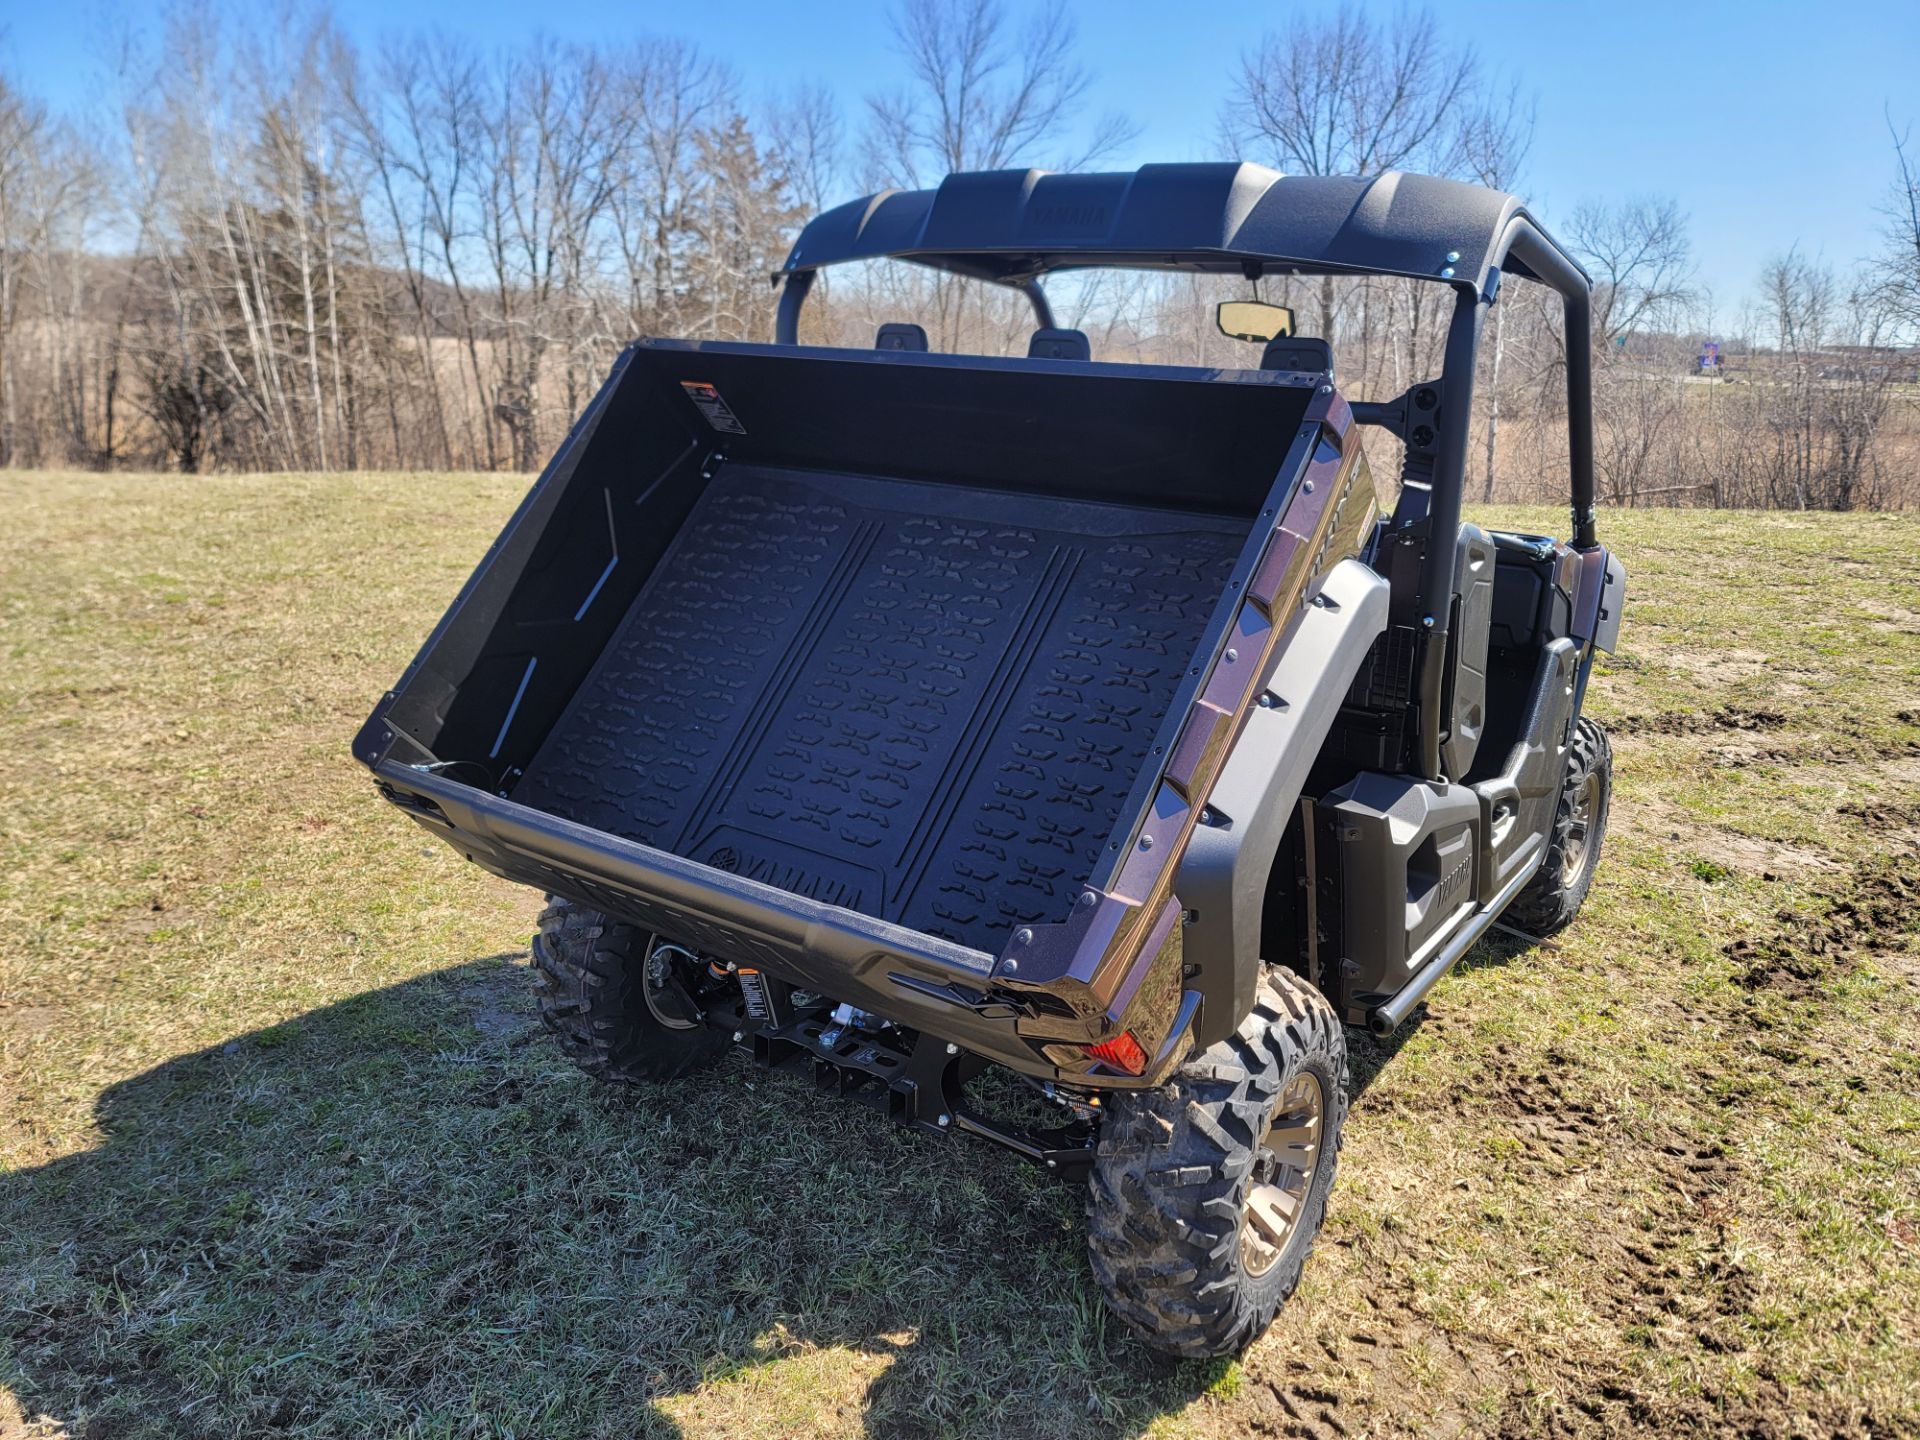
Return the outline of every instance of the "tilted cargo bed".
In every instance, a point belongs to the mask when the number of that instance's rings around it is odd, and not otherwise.
[[[717,957],[736,959],[1031,1070],[1121,1023],[1168,1048],[1185,1022],[1172,870],[1210,776],[1331,530],[1363,522],[1340,511],[1344,405],[1297,376],[1073,363],[643,341],[626,352],[615,373],[355,747],[395,801],[489,869],[602,907]]]
[[[1245,526],[1228,519],[876,478],[728,465],[716,475],[512,794],[519,803],[788,890],[996,954],[1018,924],[1061,921],[1098,861],[1245,539]]]

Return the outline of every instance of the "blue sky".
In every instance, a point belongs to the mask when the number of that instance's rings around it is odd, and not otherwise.
[[[1872,251],[1893,164],[1882,107],[1920,134],[1920,0],[1847,0],[1823,5],[1695,0],[1654,4],[1625,0],[1604,7],[1437,4],[1433,8],[1448,39],[1471,40],[1487,64],[1538,94],[1538,127],[1521,190],[1549,224],[1581,202],[1649,193],[1675,196],[1689,215],[1698,275],[1730,317],[1769,258],[1794,244],[1842,269]],[[800,78],[835,89],[850,120],[859,117],[866,92],[892,75],[885,0],[711,0],[694,6],[647,0],[336,0],[334,11],[351,34],[368,41],[393,28],[446,28],[488,44],[510,45],[539,29],[566,39],[617,39],[648,32],[682,35],[733,64],[751,95]],[[1292,5],[1169,4],[1166,0],[1071,0],[1094,85],[1088,111],[1127,111],[1141,127],[1138,139],[1119,163],[1209,157],[1217,108],[1242,50],[1285,22]],[[121,16],[143,24],[156,5],[117,6],[110,0],[0,0],[0,62],[25,87],[61,107],[83,105],[89,93],[89,42]],[[1547,13],[1529,24],[1507,20],[1528,7]]]

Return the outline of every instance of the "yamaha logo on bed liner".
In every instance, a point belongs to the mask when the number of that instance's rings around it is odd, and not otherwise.
[[[721,831],[710,839],[711,848],[704,849],[705,862],[710,867],[824,903],[860,911],[870,895],[878,893],[878,875],[861,867],[836,864],[834,860],[777,840],[768,842],[774,854],[757,853],[746,845],[748,837],[741,833]],[[809,864],[794,863],[804,858]]]

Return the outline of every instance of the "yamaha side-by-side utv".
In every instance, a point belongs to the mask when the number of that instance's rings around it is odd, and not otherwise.
[[[1609,808],[1609,743],[1580,710],[1591,663],[1617,637],[1626,577],[1594,535],[1588,278],[1511,195],[1439,179],[1284,177],[1252,165],[1188,164],[1114,174],[980,173],[862,199],[812,220],[782,267],[775,344],[636,340],[353,747],[386,798],[479,866],[551,894],[533,948],[543,1016],[564,1050],[596,1078],[675,1081],[739,1048],[930,1133],[968,1132],[1086,1185],[1091,1266],[1112,1307],[1153,1345],[1188,1356],[1232,1352],[1259,1335],[1294,1288],[1324,1213],[1348,1106],[1345,1024],[1392,1032],[1495,921],[1539,937],[1569,923],[1593,879]],[[1433,282],[1454,295],[1441,373],[1388,402],[1350,403],[1337,389],[1327,340],[1295,336],[1281,307],[1228,301],[1216,323],[1249,346],[1244,370],[1098,362],[1082,333],[1056,328],[1042,281],[1096,266],[1262,277],[1378,274]],[[1461,523],[1465,461],[1482,322],[1513,280],[1547,284],[1564,299],[1572,543]],[[883,325],[872,350],[800,346],[802,306],[822,267],[888,257],[1024,291],[1037,325],[1025,359],[932,353],[919,326]],[[967,1088],[990,1066],[1031,1083],[1041,1119],[1017,1124]],[[1360,440],[1372,425],[1404,443],[1397,502],[1383,517]]]

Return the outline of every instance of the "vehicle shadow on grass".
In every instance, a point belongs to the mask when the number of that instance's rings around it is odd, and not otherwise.
[[[101,1094],[96,1147],[0,1178],[0,1380],[26,1414],[89,1436],[408,1433],[559,1435],[1019,1433],[1023,1435],[1136,1434],[1222,1377],[1221,1366],[1160,1364],[1106,1316],[1085,1269],[1079,1194],[984,1146],[910,1136],[864,1108],[823,1101],[799,1082],[734,1061],[676,1085],[626,1093],[592,1085],[563,1062],[539,1030],[521,957],[495,955],[351,998],[156,1067]]]

